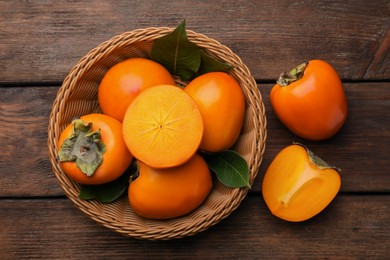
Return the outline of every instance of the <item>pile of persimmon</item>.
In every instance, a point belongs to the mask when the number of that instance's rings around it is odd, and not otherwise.
[[[63,131],[59,140],[59,160],[65,173],[76,182],[89,185],[103,184],[115,180],[127,170],[132,162],[136,162],[138,170],[136,178],[132,179],[128,188],[128,200],[134,212],[143,217],[155,219],[164,219],[177,217],[187,214],[202,204],[212,189],[213,183],[210,170],[204,158],[200,155],[200,151],[213,152],[223,151],[229,148],[237,141],[243,124],[245,112],[245,99],[239,84],[232,76],[224,72],[208,72],[191,80],[185,88],[177,86],[173,77],[161,64],[145,58],[130,58],[115,65],[106,72],[98,88],[98,99],[102,114],[89,114],[75,120]]]
[[[179,217],[192,211],[204,202],[213,187],[211,169],[219,181],[230,188],[250,187],[248,164],[239,154],[227,150],[233,146],[239,137],[245,114],[245,98],[239,84],[229,73],[216,71],[228,71],[232,66],[215,59],[187,39],[184,20],[174,31],[156,40],[153,44],[149,58],[131,58],[120,62],[108,69],[101,81],[98,90],[98,101],[103,114],[90,114],[74,120],[62,133],[59,139],[59,161],[65,173],[76,182],[86,185],[97,185],[111,183],[118,179],[136,162],[138,173],[130,177],[130,185],[126,184],[129,203],[135,213],[145,218],[162,219]],[[344,125],[348,113],[346,96],[339,76],[331,65],[321,60],[310,60],[287,72],[282,73],[270,93],[270,103],[277,118],[296,136],[306,140],[319,141],[332,138]],[[333,200],[341,186],[340,170],[324,161],[303,145],[295,143],[286,147],[277,154],[264,175],[262,186],[263,198],[271,213],[282,219],[295,222],[307,220],[320,212]],[[184,88],[177,86],[172,74],[190,82]],[[225,169],[239,162],[241,167]],[[236,163],[232,164],[226,158],[234,159]]]

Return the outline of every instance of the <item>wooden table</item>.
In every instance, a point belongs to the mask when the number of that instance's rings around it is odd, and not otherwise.
[[[253,0],[249,1],[158,1],[13,1],[1,0],[0,5],[0,232],[0,259],[116,259],[166,258],[187,259],[191,258],[286,259],[310,258],[349,259],[384,259],[390,255],[390,167],[389,160],[390,126],[390,2],[386,0],[322,1]],[[252,189],[236,211],[216,225],[194,236],[168,241],[145,241],[122,236],[99,225],[82,213],[64,194],[52,172],[47,149],[47,125],[52,104],[64,78],[81,57],[102,42],[120,33],[140,28],[160,26],[176,27],[184,18],[187,22],[187,28],[214,38],[230,48],[242,58],[256,80],[265,103],[268,127],[267,145],[263,161]],[[269,93],[279,73],[309,59],[323,59],[333,65],[342,79],[348,100],[349,116],[342,130],[330,140],[319,142],[308,142],[292,134],[277,120],[270,106]],[[293,141],[302,142],[327,161],[342,168],[342,188],[335,200],[319,215],[303,223],[289,223],[272,216],[264,203],[260,188],[265,171],[276,154]]]

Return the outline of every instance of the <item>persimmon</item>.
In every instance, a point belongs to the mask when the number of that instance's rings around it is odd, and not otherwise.
[[[212,178],[208,167],[205,161],[199,154],[195,154],[188,162],[176,167],[164,169],[156,169],[138,161],[139,172],[139,176],[129,185],[128,194],[129,203],[136,214],[146,218],[155,219],[165,219],[178,217],[189,213],[198,207],[205,200],[212,188]]]
[[[338,168],[328,164],[304,146],[299,144],[294,144],[286,147],[277,154],[265,173],[262,185],[262,191],[265,202],[273,215],[285,220],[295,222],[306,220],[316,215],[324,209],[334,198],[337,194],[341,185],[341,181]]]
[[[175,85],[175,82],[168,70],[158,63],[145,58],[131,58],[116,64],[107,71],[102,79],[98,89],[98,99],[100,107],[103,113],[122,121],[127,108],[138,94],[145,89],[156,85],[167,84]]]
[[[245,113],[245,100],[243,92],[239,84],[234,77],[224,72],[209,72],[198,77],[193,80],[185,87],[185,91],[194,99],[200,110],[204,123],[204,134],[200,145],[200,149],[212,152],[216,152],[228,149],[237,141],[243,124]]]
[[[123,132],[125,143],[132,154],[139,160],[150,166],[157,168],[164,168],[177,166],[189,160],[197,150],[201,141],[203,133],[203,121],[199,110],[193,99],[182,89],[176,86],[168,85],[160,85],[143,90],[135,99],[126,112],[123,122]]]
[[[346,96],[340,79],[334,68],[327,62],[320,60],[312,60],[296,67],[289,73],[282,73],[270,93],[270,99],[273,110],[282,123],[291,131],[297,135],[308,140],[322,140],[327,139],[335,135],[341,128],[346,120],[348,111]]]
[[[80,184],[97,185],[107,183],[116,179],[124,173],[129,166],[133,157],[127,148],[123,139],[122,132],[122,125],[118,120],[103,114],[89,114],[80,117],[80,119],[76,119],[63,130],[58,141],[60,163],[65,173],[72,179]]]

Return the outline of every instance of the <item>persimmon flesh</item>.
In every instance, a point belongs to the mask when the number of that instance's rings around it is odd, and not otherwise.
[[[293,222],[297,222],[306,220],[316,215],[324,209],[334,198],[337,194],[341,185],[341,181],[339,173],[340,170],[333,166],[329,165],[305,147],[298,144],[293,144],[285,148],[279,152],[271,163],[265,174],[262,185],[262,192],[265,201],[272,214],[282,219]]]
[[[192,98],[179,87],[170,85],[159,85],[147,89],[140,93],[127,110],[123,122],[123,132],[125,143],[135,158],[154,168],[164,168],[177,166],[186,162],[194,155],[198,148],[202,138],[203,132],[203,120],[196,104]]]

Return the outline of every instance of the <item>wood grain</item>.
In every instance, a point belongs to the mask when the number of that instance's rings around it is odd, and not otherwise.
[[[0,259],[217,259],[387,259],[390,252],[390,167],[388,156],[390,141],[390,0],[327,1],[241,0],[126,1],[103,0],[89,1],[14,1],[0,0],[0,240]],[[90,50],[116,35],[139,28],[177,26],[184,18],[187,23],[187,29],[202,33],[229,47],[241,57],[258,83],[266,107],[268,138],[263,161],[252,189],[236,211],[216,225],[194,236],[172,241],[144,241],[122,236],[97,224],[80,211],[64,194],[52,172],[47,149],[47,130],[51,107],[61,83],[73,66]],[[331,139],[320,142],[308,142],[299,138],[286,129],[277,119],[270,106],[269,93],[280,72],[288,70],[309,59],[324,59],[334,66],[343,80],[348,99],[349,115],[346,123],[339,133]],[[302,142],[325,160],[341,168],[342,187],[340,192],[329,206],[317,216],[303,223],[289,223],[272,216],[266,206],[261,195],[261,183],[265,172],[275,155],[293,141]]]
[[[250,0],[229,1],[217,0],[212,2],[206,1],[167,1],[162,4],[160,0],[147,1],[70,1],[13,1],[1,0],[0,5],[1,14],[0,19],[1,30],[0,35],[0,84],[13,84],[13,82],[61,82],[70,70],[88,51],[114,36],[127,31],[147,27],[176,26],[185,18],[187,22],[187,28],[206,35],[219,41],[230,48],[242,58],[257,80],[275,80],[282,71],[289,70],[306,60],[318,58],[326,60],[331,63],[345,80],[373,79],[390,79],[389,32],[390,2],[385,0],[357,1],[298,1],[272,0],[264,1]]]
[[[59,187],[52,171],[48,156],[47,141],[47,131],[51,107],[58,89],[57,87],[13,87],[11,88],[0,88],[0,148],[0,188],[0,196],[42,196],[47,195],[52,196],[64,194]]]
[[[344,83],[349,103],[349,116],[342,130],[332,139],[322,142],[308,142],[295,136],[282,125],[273,114],[269,101],[269,94],[272,84],[259,84],[259,88],[262,94],[266,109],[268,129],[267,144],[263,162],[253,187],[253,192],[259,192],[263,175],[274,157],[281,149],[295,141],[305,144],[325,160],[337,166],[343,170],[342,177],[342,192],[390,192],[390,167],[387,156],[390,139],[390,114],[384,111],[390,111],[390,96],[388,83]],[[0,151],[0,197],[47,196],[62,196],[63,192],[59,186],[51,170],[47,148],[47,129],[51,107],[59,87],[45,87],[12,87],[0,88]]]
[[[247,197],[236,211],[224,220],[209,229],[194,236],[172,241],[145,241],[122,236],[98,225],[77,209],[67,199],[35,200],[0,200],[0,254],[0,259],[151,259],[197,259],[205,256],[209,259],[276,259],[297,259],[311,257],[318,259],[384,259],[388,256],[389,248],[388,240],[389,232],[390,196],[338,196],[325,210],[312,219],[301,223],[291,223],[280,220],[270,214],[260,195],[252,195]]]

